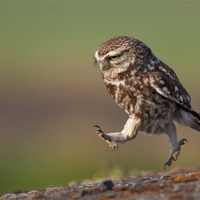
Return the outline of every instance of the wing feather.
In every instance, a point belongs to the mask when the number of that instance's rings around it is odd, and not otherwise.
[[[152,88],[158,93],[162,96],[177,104],[180,107],[184,109],[182,110],[181,108],[179,113],[176,113],[177,120],[180,124],[184,124],[198,131],[200,131],[200,113],[198,113],[192,109],[191,104],[191,100],[190,96],[186,90],[181,84],[174,72],[174,77],[171,77],[162,71],[158,71],[156,72],[155,72],[154,76],[150,77],[150,83]]]
[[[189,110],[191,110],[191,98],[190,96],[186,90],[181,84],[179,80],[174,71],[170,68],[162,68],[162,70],[157,70],[153,72],[153,76],[151,73],[150,81],[151,87],[158,93],[164,97],[181,106]]]

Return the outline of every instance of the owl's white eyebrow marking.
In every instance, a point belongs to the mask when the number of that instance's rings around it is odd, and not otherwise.
[[[104,59],[100,57],[99,58],[98,51],[99,50],[96,51],[94,56],[97,62],[102,61]]]
[[[99,57],[98,53],[98,49],[95,53],[95,57],[97,61],[97,62],[101,62],[102,61],[107,57],[115,56],[121,54],[121,50],[117,50],[108,52],[106,55]]]
[[[106,54],[106,57],[109,56],[107,57],[114,56],[121,54],[121,50],[114,50],[116,51],[111,51]]]

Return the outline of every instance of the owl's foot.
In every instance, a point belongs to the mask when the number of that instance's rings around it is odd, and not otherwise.
[[[116,142],[111,141],[111,136],[110,138],[109,134],[105,134],[101,128],[100,126],[96,125],[93,126],[96,128],[96,132],[99,136],[101,138],[107,142],[112,149],[113,150],[118,149],[118,144],[117,146]]]
[[[181,147],[183,145],[189,142],[185,139],[181,139],[178,143],[178,145],[172,148],[170,155],[166,162],[165,161],[164,168],[166,172],[166,166],[171,166],[172,162],[177,160],[180,153]]]

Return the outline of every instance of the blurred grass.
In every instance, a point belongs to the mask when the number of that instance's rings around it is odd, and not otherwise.
[[[1,162],[0,169],[0,193],[22,190],[42,188],[48,186],[66,184],[71,181],[96,178],[112,174],[125,175],[130,171],[150,170],[157,171],[163,170],[163,164],[168,155],[168,141],[166,136],[153,137],[139,136],[133,141],[120,146],[119,152],[111,152],[107,145],[96,136],[92,125],[99,124],[107,131],[121,130],[127,117],[113,102],[107,93],[101,79],[99,70],[93,66],[93,56],[94,52],[102,42],[116,35],[129,35],[137,38],[148,44],[159,58],[171,66],[177,73],[186,88],[191,93],[193,106],[200,110],[199,102],[200,96],[198,92],[199,80],[199,60],[200,42],[199,38],[200,32],[199,22],[200,16],[199,10],[200,2],[175,2],[145,1],[139,2],[119,1],[95,2],[89,1],[85,2],[49,1],[0,1],[0,38],[1,42],[0,49],[0,64],[1,68],[0,83],[0,155]],[[199,167],[198,153],[200,149],[198,142],[200,135],[189,129],[179,127],[179,137],[188,138],[189,144],[183,148],[180,160],[173,164],[184,167]]]

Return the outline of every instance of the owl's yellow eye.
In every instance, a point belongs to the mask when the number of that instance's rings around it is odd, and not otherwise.
[[[113,61],[117,60],[118,58],[119,60],[120,55],[115,55],[117,56],[110,56],[109,59]]]

